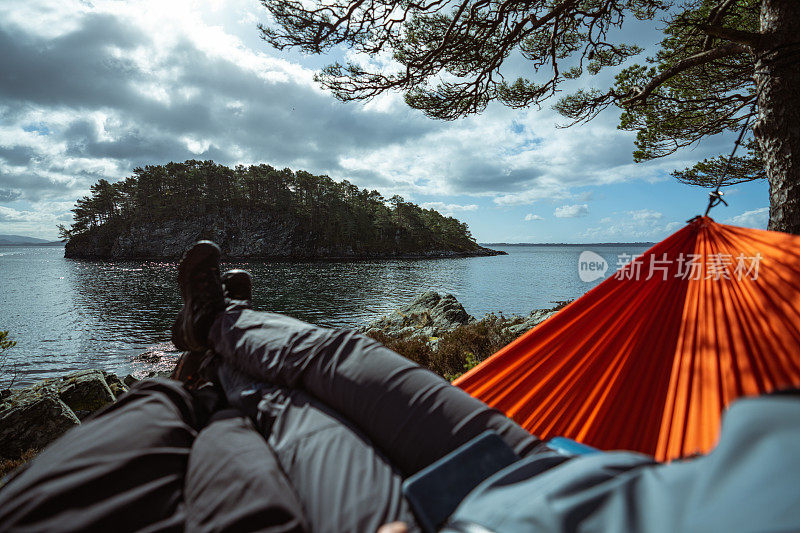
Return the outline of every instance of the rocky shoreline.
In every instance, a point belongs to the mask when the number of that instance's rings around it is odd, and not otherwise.
[[[94,412],[116,401],[137,379],[130,375],[121,379],[115,374],[100,370],[91,369],[72,372],[60,377],[46,379],[24,388],[0,390],[0,459],[11,460],[17,459],[32,450],[40,450]]]
[[[359,332],[369,335],[380,333],[396,338],[420,338],[425,340],[434,348],[442,336],[464,326],[478,323],[480,320],[468,314],[461,303],[451,294],[440,294],[434,291],[427,291],[418,296],[408,304],[358,329]],[[554,314],[563,305],[558,305],[550,309],[534,310],[529,315],[521,316],[517,315],[501,316],[500,321],[501,330],[508,335],[519,336]]]
[[[363,333],[376,339],[402,355],[450,379],[470,368],[498,349],[556,313],[561,305],[545,310],[536,310],[525,316],[507,316],[491,314],[479,319],[468,314],[460,302],[452,295],[429,291],[420,295],[407,305],[392,312],[359,329]],[[110,372],[92,369],[73,372],[60,377],[47,379],[23,388],[0,390],[0,460],[10,461],[12,465],[19,464],[21,458],[29,458],[94,412],[116,401],[138,379],[131,375],[121,378]],[[152,372],[147,377],[168,377],[167,372]]]
[[[322,261],[328,262],[345,261],[398,260],[450,259],[455,258],[489,257],[509,254],[504,251],[485,248],[482,250],[470,251],[434,250],[424,253],[375,253],[371,254],[359,253],[320,256],[316,255],[256,255],[252,254],[244,255],[232,255],[225,252],[223,256],[225,261],[264,261],[292,263]],[[74,248],[69,249],[65,248],[64,258],[95,261],[122,260],[179,260],[182,253],[163,255],[125,255],[117,253],[103,254],[90,251],[79,251]]]
[[[468,314],[461,303],[451,294],[442,295],[430,290],[420,295],[407,305],[363,327],[359,331],[377,340],[391,349],[451,381],[554,314],[569,302],[556,302],[553,308],[532,311],[529,315],[506,315],[490,313],[479,319]]]
[[[296,225],[266,213],[251,213],[247,216],[231,211],[219,216],[207,216],[184,220],[149,222],[138,222],[134,224],[109,223],[72,236],[65,246],[65,258],[90,260],[177,259],[197,240],[208,239],[219,244],[226,259],[246,260],[295,261],[324,260],[416,259],[475,257],[502,255],[507,253],[481,246],[472,241],[449,247],[432,247],[428,249],[404,246],[390,238],[375,249],[355,248],[351,245],[320,245],[310,242],[308,236]]]

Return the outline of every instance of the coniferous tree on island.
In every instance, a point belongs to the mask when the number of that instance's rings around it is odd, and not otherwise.
[[[538,105],[559,92],[566,81],[617,68],[614,86],[583,89],[562,97],[555,106],[572,124],[590,120],[609,106],[622,110],[619,128],[638,132],[633,160],[642,161],[665,156],[715,134],[742,129],[751,114],[752,134],[724,182],[730,184],[766,177],[770,186],[770,229],[800,234],[800,67],[800,0],[451,0],[312,0],[261,0],[277,24],[261,28],[264,38],[279,49],[294,47],[317,55],[339,45],[367,55],[388,53],[400,68],[372,70],[359,63],[333,64],[321,70],[317,79],[343,101],[368,99],[388,90],[403,91],[407,103],[434,118],[453,119],[483,111],[490,101],[499,101],[515,109]],[[663,21],[664,37],[655,56],[631,65],[644,50],[635,43],[626,42],[626,21]],[[705,186],[715,186],[728,154],[673,173],[680,181]],[[501,67],[510,59],[518,65],[520,57],[526,60],[534,79],[505,77]]]
[[[116,240],[125,239],[138,228],[174,228],[176,232],[189,232],[189,240],[203,238],[225,239],[217,235],[230,235],[232,239],[240,238],[241,228],[248,228],[252,238],[262,238],[258,228],[262,221],[268,239],[281,242],[288,250],[260,251],[252,255],[297,258],[457,255],[492,255],[496,253],[476,244],[466,224],[432,209],[424,209],[396,195],[386,200],[378,191],[362,189],[347,181],[337,182],[327,176],[316,176],[304,171],[279,170],[266,164],[231,168],[208,161],[189,161],[136,168],[132,176],[115,183],[103,179],[91,186],[91,194],[78,200],[74,209],[72,227],[59,226],[61,237],[68,240],[67,255],[107,257]],[[85,253],[73,253],[81,246],[94,248]],[[147,252],[130,252],[136,256]]]

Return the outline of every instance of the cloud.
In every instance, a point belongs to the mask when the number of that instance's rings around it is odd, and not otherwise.
[[[641,223],[654,223],[661,220],[663,218],[663,214],[659,212],[653,210],[647,209],[639,209],[641,210],[628,211],[627,213],[633,221]]]
[[[7,189],[0,189],[0,202],[9,202],[17,199],[21,196],[21,192],[13,190]]]
[[[769,207],[764,207],[753,210],[747,211],[726,220],[725,222],[734,225],[759,229],[766,229],[769,218]]]
[[[478,210],[478,205],[474,204],[465,205],[455,204],[447,204],[443,202],[426,202],[419,205],[423,208],[435,210],[444,215],[451,216],[458,212],[473,211]]]
[[[4,233],[26,235],[51,240],[56,240],[56,225],[61,224],[68,224],[72,218],[71,213],[72,201],[65,202],[44,202],[32,204],[30,209],[17,209],[5,206],[0,206],[0,224]]]
[[[525,221],[531,221],[544,220],[544,218],[536,214],[530,213],[528,213],[524,218]]]
[[[675,221],[668,223],[665,227],[665,232],[669,234],[670,234],[676,231],[685,225],[685,223],[680,222],[676,221]]]
[[[5,222],[13,222],[30,221],[34,219],[41,219],[42,215],[39,213],[20,211],[8,207],[0,206],[0,221]]]
[[[638,241],[659,241],[686,224],[675,221],[664,223],[664,217],[663,213],[649,209],[641,209],[639,210],[631,210],[620,213],[615,217],[606,217],[600,220],[600,226],[588,228],[580,237],[597,242]]]
[[[589,215],[589,208],[588,204],[577,204],[573,205],[566,205],[556,208],[553,215],[558,218],[568,218],[583,217]]]
[[[315,86],[312,70],[245,46],[239,38],[200,18],[200,6],[187,0],[163,9],[157,1],[147,1],[135,6],[100,0],[91,7],[70,1],[32,1],[44,11],[57,13],[63,18],[62,31],[47,34],[36,21],[19,15],[27,9],[22,2],[0,5],[0,132],[0,189],[16,191],[22,199],[34,201],[78,196],[100,177],[115,180],[128,175],[137,166],[189,159],[212,159],[225,164],[264,162],[348,178],[340,160],[343,154],[391,146],[445,127],[401,105],[387,113],[339,103]],[[232,8],[246,5],[241,0],[234,0]]]
[[[35,206],[39,209],[31,210],[19,210],[4,206],[0,206],[0,221],[5,222],[19,222],[32,223],[44,221],[51,221],[62,220],[72,206],[71,202],[52,202],[45,205]]]
[[[581,204],[591,201],[593,192],[580,188],[631,181],[663,179],[666,171],[689,163],[676,157],[636,165],[632,164],[633,134],[616,129],[618,115],[606,112],[587,125],[565,129],[554,128],[562,119],[550,109],[513,110],[492,103],[483,115],[447,122],[431,120],[405,105],[401,96],[391,92],[366,105],[339,103],[312,80],[319,66],[344,57],[306,56],[292,51],[276,52],[257,38],[256,21],[269,23],[267,12],[252,0],[141,0],[133,3],[114,0],[6,0],[0,3],[0,172],[0,202],[15,203],[22,211],[42,209],[51,202],[75,202],[98,179],[118,180],[131,174],[134,167],[190,159],[212,159],[227,165],[261,163],[306,170],[411,199],[459,198],[465,205],[440,202],[448,214],[464,212],[481,201],[501,207],[523,205],[542,200]],[[386,63],[388,57],[370,57],[363,60]],[[690,155],[693,161],[706,155],[702,150]],[[529,69],[529,63],[522,61],[518,68]],[[50,221],[41,219],[39,231]]]

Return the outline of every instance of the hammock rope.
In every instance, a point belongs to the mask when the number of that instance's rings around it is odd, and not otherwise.
[[[722,171],[719,176],[714,190],[709,193],[709,201],[704,216],[708,218],[711,209],[720,203],[728,206],[727,202],[723,199],[723,194],[720,190],[725,177],[726,177],[736,152],[742,141],[748,129],[750,120],[755,112],[756,106],[755,101],[752,106],[751,111],[746,118],[744,125],[740,132],[738,137]]]

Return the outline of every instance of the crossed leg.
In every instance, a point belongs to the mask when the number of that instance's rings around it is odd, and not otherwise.
[[[395,353],[374,340],[349,330],[321,328],[278,314],[253,311],[243,305],[232,305],[215,320],[209,336],[211,345],[221,359],[220,372],[221,385],[231,403],[242,405],[261,382],[293,390],[302,390],[343,416],[368,437],[405,476],[419,471],[486,430],[494,430],[522,457],[544,449],[542,442],[500,412],[475,399],[442,378]]]
[[[146,380],[136,384],[117,402],[67,433],[47,448],[23,470],[14,475],[0,491],[0,529],[34,531],[242,531],[299,532],[308,530],[301,505],[281,471],[274,455],[246,418],[228,411],[216,414],[208,424],[210,406],[197,395],[189,394],[178,381]]]
[[[402,493],[402,480],[490,428],[498,432],[519,455],[526,456],[545,448],[542,442],[500,413],[369,338],[348,331],[321,328],[281,315],[251,311],[245,306],[233,305],[214,322],[209,339],[218,357],[216,373],[229,402],[256,420],[300,498],[313,531],[376,531],[381,525],[397,521],[406,523],[413,532],[417,526]]]
[[[273,451],[256,431],[251,420],[232,408],[216,412],[196,439],[189,457],[184,494],[186,505],[186,530],[196,532],[232,532],[265,531],[276,533],[298,533],[310,530],[302,504]]]

